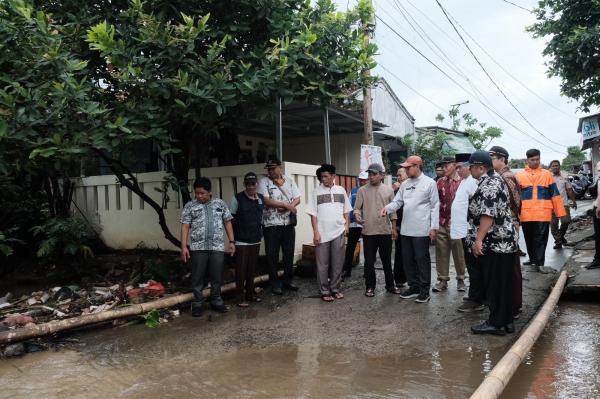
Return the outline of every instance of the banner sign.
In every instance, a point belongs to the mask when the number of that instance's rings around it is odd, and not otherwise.
[[[384,166],[382,158],[382,148],[378,146],[366,145],[361,145],[360,158],[360,172],[365,171],[370,164],[377,163]]]

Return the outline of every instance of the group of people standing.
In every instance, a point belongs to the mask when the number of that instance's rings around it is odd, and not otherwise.
[[[364,261],[365,297],[375,297],[376,283],[375,261],[378,254],[383,267],[386,292],[421,303],[430,301],[430,291],[443,292],[449,288],[450,255],[455,263],[457,291],[467,291],[465,279],[469,274],[468,292],[458,310],[462,312],[482,311],[487,305],[491,313],[485,322],[472,327],[472,332],[502,335],[513,330],[513,319],[520,315],[522,282],[518,238],[522,226],[532,271],[544,271],[545,249],[551,223],[556,249],[562,247],[568,219],[567,197],[574,199],[568,180],[561,172],[558,161],[551,162],[552,173],[540,167],[540,151],[534,149],[527,151],[527,167],[515,176],[508,167],[509,155],[504,148],[495,146],[488,150],[442,158],[439,165],[444,173],[435,180],[423,174],[423,160],[417,155],[409,156],[397,171],[397,182],[392,187],[384,183],[385,171],[381,164],[373,164],[358,176],[359,184],[348,196],[344,188],[336,184],[336,167],[325,163],[316,172],[319,182],[309,198],[306,210],[313,230],[318,288],[323,301],[330,302],[343,298],[342,280],[352,274],[352,261],[357,243],[362,238]],[[221,200],[211,198],[211,180],[199,177],[194,184],[195,199],[186,204],[182,212],[181,251],[183,261],[191,259],[194,300],[191,311],[194,316],[201,315],[204,307],[203,288],[208,277],[211,284],[210,306],[217,311],[227,311],[220,296],[224,254],[223,232],[228,235],[228,252],[236,255],[236,283],[240,308],[261,300],[254,291],[254,277],[261,240],[264,239],[270,282],[273,294],[281,295],[284,290],[297,291],[297,286],[293,284],[293,263],[297,209],[301,195],[293,179],[283,174],[280,161],[275,159],[266,163],[267,176],[261,178],[250,172],[244,178],[244,190],[234,196],[229,207]],[[431,287],[430,246],[435,243],[437,282]],[[283,258],[283,276],[277,270],[280,250]],[[392,264],[392,247],[396,255]]]

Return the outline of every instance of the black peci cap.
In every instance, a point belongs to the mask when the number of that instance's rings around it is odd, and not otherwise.
[[[472,165],[483,165],[491,168],[492,166],[492,159],[490,155],[487,151],[482,150],[478,150],[471,154],[471,155],[469,159],[469,164]]]

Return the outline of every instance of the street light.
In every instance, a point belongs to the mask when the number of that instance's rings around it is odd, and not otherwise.
[[[469,100],[455,104],[452,104],[451,107],[450,113],[452,117],[453,124],[452,125],[453,129],[455,129],[458,127],[457,122],[458,108],[462,105],[469,103]]]

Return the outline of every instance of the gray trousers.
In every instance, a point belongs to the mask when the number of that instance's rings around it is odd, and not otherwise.
[[[330,295],[339,292],[339,288],[341,281],[341,277],[344,261],[345,243],[344,234],[330,241],[317,245],[315,249],[315,253],[317,268],[317,280],[321,295]]]
[[[221,297],[221,290],[224,261],[224,252],[220,251],[191,251],[191,272],[192,270],[191,280],[194,297],[194,301],[192,303],[192,307],[201,307],[205,301],[202,293],[203,289],[207,282],[211,283],[210,304],[218,306],[223,305],[223,301]]]

